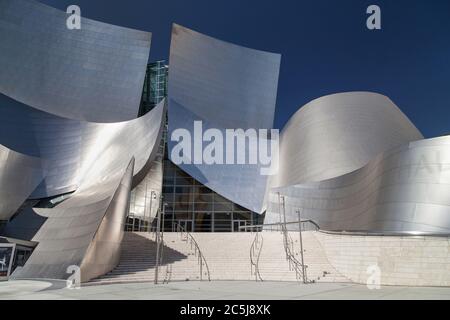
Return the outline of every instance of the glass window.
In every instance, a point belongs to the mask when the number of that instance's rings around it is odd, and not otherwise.
[[[199,194],[195,196],[194,201],[199,202],[206,202],[213,203],[213,195],[211,194]]]
[[[203,194],[208,193],[212,193],[214,192],[210,189],[204,186],[199,186],[198,189],[198,193],[202,193]]]
[[[216,193],[214,195],[214,201],[219,202],[225,203],[229,203],[232,204],[232,202],[231,202],[225,198],[221,196]]]
[[[175,186],[175,193],[180,194],[187,194],[192,192],[191,187],[187,186]]]
[[[171,177],[165,176],[163,179],[163,186],[173,186],[175,183],[175,181],[173,177]]]
[[[186,185],[188,186],[193,185],[193,180],[192,178],[182,177],[178,177],[177,175],[176,180],[176,184],[179,185]]]
[[[163,193],[163,200],[166,202],[173,202],[174,200],[174,194],[172,193]]]
[[[188,202],[192,202],[192,194],[188,193],[186,194],[175,194],[174,202],[184,202],[184,203]]]
[[[174,219],[177,220],[191,220],[193,215],[192,213],[188,212],[174,212]]]
[[[174,210],[177,211],[192,211],[193,209],[193,204],[190,202],[175,202],[175,206]]]
[[[214,210],[215,212],[220,211],[224,211],[228,212],[232,211],[233,207],[234,206],[230,203],[219,203],[215,202],[214,205]]]
[[[194,210],[197,211],[208,211],[212,212],[214,208],[212,203],[204,202],[195,202],[194,205]]]
[[[250,216],[249,212],[234,212],[233,215],[233,219],[236,220],[251,220],[251,216]]]

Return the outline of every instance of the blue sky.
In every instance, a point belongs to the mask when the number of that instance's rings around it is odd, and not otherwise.
[[[316,98],[327,94],[345,91],[373,91],[387,95],[400,107],[426,137],[430,137],[450,133],[450,0],[403,0],[377,1],[355,0],[315,0],[311,1],[291,0],[64,0],[39,0],[49,5],[64,10],[71,4],[80,5],[83,16],[110,23],[152,32],[153,36],[150,60],[167,59],[169,51],[171,26],[174,22],[220,39],[253,48],[282,54],[275,126],[280,129],[298,108]],[[381,7],[382,30],[371,31],[366,28],[366,8],[373,3]]]

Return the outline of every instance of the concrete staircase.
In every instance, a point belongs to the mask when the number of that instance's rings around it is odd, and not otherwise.
[[[155,277],[156,255],[156,245],[154,233],[138,232],[125,232],[124,238],[122,244],[121,258],[117,267],[110,272],[98,278],[89,281],[86,285],[118,283],[154,281]],[[164,280],[177,281],[200,280],[200,272],[198,260],[194,250],[188,242],[178,233],[164,233],[164,246],[161,246],[162,250],[162,261],[159,267],[158,281],[163,282]]]
[[[212,280],[246,280],[255,281],[255,275],[251,272],[250,251],[255,235],[254,233],[191,233],[198,244],[207,262]],[[154,281],[156,248],[153,234],[126,232],[123,242],[121,260],[118,266],[108,274],[93,280],[89,284]],[[163,261],[160,267],[159,280],[169,279],[175,281],[200,280],[198,257],[194,255],[194,250],[189,243],[178,233],[166,233],[164,235]],[[263,243],[259,260],[259,270],[263,281],[297,281],[295,271],[291,270],[285,254],[282,232],[262,232]],[[349,282],[346,278],[341,275],[330,265],[320,243],[316,238],[313,231],[303,232],[304,261],[307,266],[307,278],[316,282]],[[301,261],[299,246],[299,237],[297,232],[289,232],[294,244],[294,252],[298,261]],[[204,267],[203,280],[207,279]]]
[[[255,234],[249,233],[193,233],[194,237],[198,243],[208,263],[212,280],[255,280],[255,275],[251,273],[250,254],[250,248],[253,242]],[[295,271],[289,267],[284,248],[283,236],[281,232],[262,232],[263,243],[259,260],[259,269],[261,277],[264,281],[297,281]],[[313,231],[303,232],[303,244],[305,265],[307,265],[307,278],[316,282],[348,282],[349,280],[337,272],[328,261],[324,251],[320,243],[316,238]],[[297,260],[301,262],[299,240],[298,232],[290,232],[291,237],[297,250],[295,251]]]

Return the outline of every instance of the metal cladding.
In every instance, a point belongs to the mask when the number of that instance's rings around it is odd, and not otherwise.
[[[63,118],[34,109],[0,94],[0,142],[9,148],[27,155],[44,159],[48,165],[49,170],[45,178],[32,194],[30,198],[40,198],[49,197],[76,190],[86,178],[86,172],[98,159],[100,152],[107,147],[117,131],[129,135],[134,131],[142,132],[141,140],[155,134],[155,130],[160,131],[164,105],[161,104],[154,112],[148,113],[144,117],[126,122],[110,123],[95,123]],[[136,156],[136,167],[138,171],[142,169],[141,159],[148,160],[148,151]]]
[[[385,96],[376,93],[364,92],[348,92],[329,95],[313,100],[298,110],[291,118],[282,131],[280,141],[280,171],[272,186],[284,186],[307,182],[324,180],[346,174],[363,166],[379,153],[400,145],[424,138],[418,130],[393,102]]]
[[[89,157],[92,161],[87,166],[80,186],[71,197],[53,208],[33,208],[35,213],[47,219],[32,240],[39,243],[24,267],[14,274],[14,278],[68,278],[67,268],[72,265],[81,266],[83,280],[107,272],[113,268],[120,248],[120,241],[123,230],[123,221],[128,209],[132,175],[138,176],[148,162],[152,162],[157,153],[165,117],[164,99],[160,104],[147,114],[140,118],[126,122],[103,124],[96,124],[102,127],[98,132]],[[133,164],[130,170],[130,160]],[[131,178],[128,173],[131,169]]]
[[[124,175],[114,195],[98,229],[95,234],[94,238],[91,242],[83,259],[80,267],[81,275],[81,281],[86,281],[104,274],[110,271],[119,263],[121,244],[123,238],[125,221],[126,215],[123,213],[128,211],[133,174],[134,157],[130,162]]]
[[[150,222],[157,212],[162,192],[166,101],[162,101],[144,116],[137,118],[150,44],[150,33],[113,26],[81,18],[81,30],[69,30],[66,26],[67,14],[31,0],[0,0],[0,212],[3,236],[38,243],[24,267],[15,270],[13,278],[68,278],[76,266],[81,268],[81,279],[85,281],[111,271],[118,262],[126,215],[131,206],[131,215]],[[230,153],[236,161],[240,140],[249,146],[253,130],[270,129],[273,125],[280,60],[280,55],[242,47],[215,39],[174,24],[172,33],[168,90],[168,155],[172,161],[198,181],[234,203],[258,213],[266,212],[265,223],[281,221],[278,195],[285,195],[287,221],[297,220],[299,211],[302,219],[311,219],[325,230],[384,232],[415,232],[446,233],[450,232],[450,136],[424,140],[422,135],[388,97],[368,92],[352,92],[329,95],[310,102],[292,116],[281,136],[278,174],[270,179],[262,173],[262,164],[249,162],[252,148],[245,148],[245,158],[249,163],[227,163]],[[172,158],[179,145],[172,138],[178,130],[188,133],[193,150],[180,165]],[[224,147],[221,162],[205,163],[203,143],[209,146],[213,139],[215,143]],[[37,200],[45,202],[52,197],[63,200],[51,208],[35,205]],[[233,148],[228,148],[216,137],[229,138],[228,130],[233,130]],[[258,143],[267,142],[273,137],[259,138]],[[215,133],[207,139],[204,134],[208,131]]]
[[[440,233],[450,233],[450,135],[437,138],[415,141],[380,154],[363,167],[348,174],[327,180],[302,184],[274,189],[286,196],[286,221],[299,221],[296,210],[300,210],[302,219],[312,219],[324,230],[380,232]]]
[[[271,185],[265,222],[296,221],[300,218],[313,220],[321,229],[335,231],[448,233],[450,229],[450,136],[424,140],[422,135],[398,108],[386,97],[375,93],[359,92],[350,92],[331,95],[317,99],[303,107],[290,119],[281,135],[280,160],[280,172]],[[279,197],[284,195],[285,211]]]
[[[66,21],[70,15],[32,0],[0,0],[0,92],[31,107],[62,117],[93,122],[113,122],[129,120],[137,117],[150,46],[151,33],[110,25],[81,17],[81,30],[71,30],[67,28]]]
[[[151,223],[156,216],[159,209],[163,183],[163,169],[164,147],[165,140],[162,138],[158,151],[145,177],[132,189],[130,197],[130,211],[129,216],[136,218],[136,217]]]
[[[176,144],[170,138],[176,129],[183,128],[194,134],[194,121],[202,121],[203,130],[218,129],[225,138],[225,129],[270,129],[273,125],[280,61],[280,55],[246,48],[215,39],[178,25],[173,25],[171,42],[168,93],[169,134],[168,139],[169,156],[172,160],[172,150]],[[260,175],[260,166],[256,164],[242,164],[211,165],[200,163],[176,163],[186,172],[211,189],[239,205],[256,212],[262,212],[268,177]]]
[[[33,191],[44,178],[46,171],[45,167],[41,160],[38,158],[27,156],[13,151],[5,147],[0,144],[0,220],[8,220],[18,209],[22,204],[30,195]]]
[[[38,243],[26,265],[12,275],[17,278],[68,278],[67,267],[80,265],[83,280],[108,272],[117,263],[124,226],[124,220],[128,211],[131,186],[138,183],[146,175],[158,152],[165,119],[165,100],[144,116],[137,118],[150,45],[150,33],[118,27],[82,18],[80,30],[69,30],[66,26],[67,14],[31,0],[0,0],[0,69],[0,145],[0,189],[1,219],[10,219],[3,229],[9,237],[27,239]],[[73,191],[67,199],[52,208],[38,208],[31,199],[48,198]]]

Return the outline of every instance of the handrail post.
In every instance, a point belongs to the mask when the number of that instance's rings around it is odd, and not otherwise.
[[[159,265],[159,261],[160,241],[160,232],[161,216],[161,212],[162,211],[158,210],[157,216],[157,220],[156,239],[156,259],[155,272],[155,276],[154,283],[157,284],[158,284]]]
[[[280,228],[282,233],[282,220],[281,205],[281,196],[280,192],[277,192],[278,196],[279,212]]]
[[[156,192],[153,190],[151,190],[150,199],[150,206],[149,211],[150,209],[149,215],[149,219],[147,223],[148,229],[147,231],[150,233],[151,231],[151,227],[150,223],[152,214],[152,201],[154,196],[156,200]],[[148,183],[146,181],[146,192],[145,203],[146,205],[147,203],[147,187]],[[145,218],[145,214],[146,208],[147,206],[145,205],[144,210],[144,220]]]
[[[160,257],[160,249],[161,241],[162,239],[160,238],[161,218],[161,210],[158,210],[157,228],[156,233],[157,231],[156,240],[157,244],[156,257],[155,276],[154,284],[158,284],[159,266],[161,260]],[[164,214],[166,203],[163,203],[162,208],[163,212],[163,216]]]
[[[299,231],[300,245],[301,255],[302,273],[303,283],[306,283],[305,265],[304,262],[303,245],[302,238],[302,224],[300,211],[298,208],[297,210],[299,225]]]
[[[203,278],[203,263],[205,263],[205,265],[207,272],[208,277],[208,281],[210,281],[210,274],[208,265],[197,243],[193,237],[184,227],[177,223],[177,229],[182,233],[186,233],[186,244],[191,246],[190,247],[192,251],[192,247],[194,247],[194,254],[196,258],[197,256],[197,263],[201,264],[200,265],[200,280],[204,279]],[[198,251],[198,256],[197,254]]]

